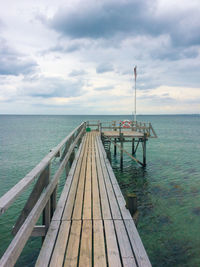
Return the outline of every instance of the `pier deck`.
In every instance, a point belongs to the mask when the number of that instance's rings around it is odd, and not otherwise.
[[[125,201],[105,152],[98,132],[91,132],[85,134],[79,149],[74,160],[61,196],[54,214],[48,231],[39,255],[36,266],[82,266],[86,267],[91,266],[143,266],[147,267],[151,265],[136,228],[133,220],[128,210],[125,206]]]

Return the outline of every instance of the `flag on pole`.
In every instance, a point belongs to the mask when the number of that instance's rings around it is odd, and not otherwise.
[[[135,80],[136,82],[137,74],[137,66],[134,67],[134,72]]]

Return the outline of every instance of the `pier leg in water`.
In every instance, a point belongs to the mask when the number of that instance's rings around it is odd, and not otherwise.
[[[146,133],[144,133],[143,146],[143,165],[145,168],[146,164],[146,144],[147,138],[146,137]]]
[[[133,137],[132,142],[132,155],[136,154],[135,153],[135,139]]]
[[[120,167],[122,171],[123,169],[123,133],[120,133],[121,148],[120,155]]]
[[[115,137],[114,144],[115,144],[114,147],[114,156],[116,156],[117,149],[116,142],[117,144],[117,139]]]

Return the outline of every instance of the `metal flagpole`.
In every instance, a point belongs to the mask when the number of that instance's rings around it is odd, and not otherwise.
[[[135,109],[134,120],[136,123],[136,85],[137,71],[137,66],[135,66],[134,69],[135,83]]]

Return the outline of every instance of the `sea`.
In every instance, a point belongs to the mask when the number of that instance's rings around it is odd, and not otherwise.
[[[138,209],[139,215],[137,228],[153,267],[182,267],[186,266],[195,267],[200,266],[200,115],[138,115],[137,120],[143,122],[151,122],[158,136],[156,139],[149,139],[147,143],[147,167],[143,168],[126,155],[124,155],[124,169],[120,170],[120,155],[115,156],[111,147],[111,156],[112,166],[124,196],[128,193],[136,193],[138,201]],[[76,127],[83,121],[94,120],[107,121],[132,119],[131,115],[97,115],[0,115],[0,197],[19,181],[54,147]],[[12,239],[11,230],[31,190],[31,185],[12,205],[0,218],[0,256],[2,256]],[[41,237],[31,237],[27,243],[15,266],[34,266],[42,242]],[[60,193],[64,182],[64,178],[62,177],[58,188]],[[124,148],[131,153],[131,145],[127,142]],[[142,154],[140,148],[135,156],[142,160]],[[60,163],[57,159],[54,163],[55,167]]]

